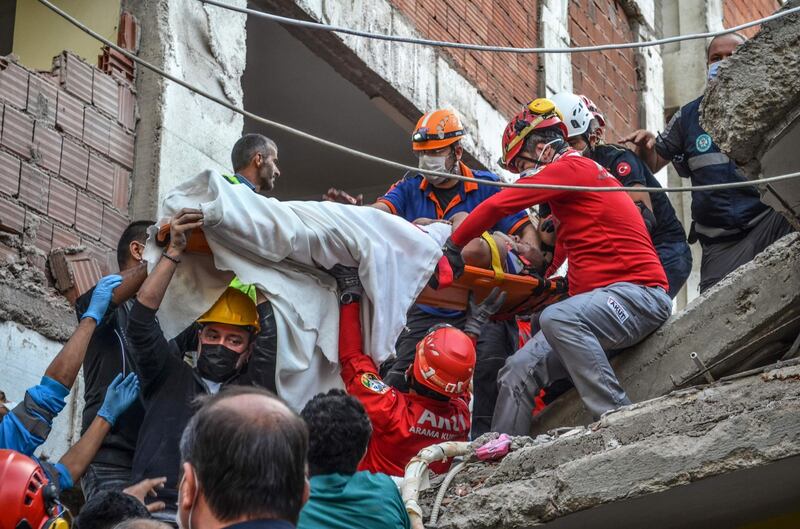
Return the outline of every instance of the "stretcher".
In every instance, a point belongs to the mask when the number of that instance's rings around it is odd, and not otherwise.
[[[466,265],[464,274],[446,288],[435,290],[428,286],[422,292],[418,298],[417,303],[450,310],[467,310],[470,292],[475,302],[481,302],[491,291],[496,286],[507,292],[506,302],[494,319],[505,319],[518,315],[530,314],[541,310],[545,307],[567,297],[567,284],[563,277],[545,278],[534,275],[520,275],[505,273],[500,265],[496,247],[491,242],[493,270]],[[194,229],[188,238],[186,251],[190,253],[211,254],[211,250],[201,229]],[[157,246],[165,247],[169,243],[170,227],[168,223],[159,229],[156,239]]]

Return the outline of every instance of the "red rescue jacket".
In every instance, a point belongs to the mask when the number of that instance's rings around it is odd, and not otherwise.
[[[466,441],[471,425],[467,397],[440,401],[415,394],[401,393],[383,382],[372,359],[363,353],[359,303],[352,303],[341,307],[339,342],[339,359],[341,366],[341,375],[348,393],[359,399],[365,408],[373,427],[373,433],[365,456],[357,469],[403,477],[406,464],[423,448],[446,441]],[[438,473],[445,472],[449,468],[449,463],[431,465],[431,470]]]

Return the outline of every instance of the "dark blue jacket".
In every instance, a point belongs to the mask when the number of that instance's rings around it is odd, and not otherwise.
[[[734,161],[721,151],[701,126],[699,120],[699,108],[702,100],[702,96],[679,109],[668,124],[663,133],[659,134],[656,143],[656,149],[661,158],[671,160],[680,177],[690,178],[693,185],[703,185],[732,182],[745,181]],[[746,229],[749,222],[766,210],[768,206],[760,201],[759,194],[754,186],[727,190],[692,192],[692,217],[695,222],[708,227],[734,231]]]

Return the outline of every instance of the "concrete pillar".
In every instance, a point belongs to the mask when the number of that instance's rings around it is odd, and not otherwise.
[[[205,169],[230,170],[229,156],[231,147],[241,134],[243,123],[242,117],[139,66],[136,84],[140,118],[137,128],[131,209],[133,219],[154,217],[160,200],[164,193],[175,185]],[[242,90],[240,80],[246,61],[246,46],[245,15],[208,6],[194,0],[125,0],[124,7],[136,16],[141,27],[140,57],[174,75],[238,106],[242,105]],[[246,0],[231,0],[232,5],[246,6]]]
[[[541,15],[540,22],[542,47],[550,48],[568,47],[571,45],[569,31],[568,0],[543,0],[541,7]],[[572,92],[573,86],[573,71],[571,54],[544,54],[543,59],[544,67],[543,84],[545,88],[546,96],[565,91]]]

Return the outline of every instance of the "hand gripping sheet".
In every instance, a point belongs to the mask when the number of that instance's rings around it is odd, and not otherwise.
[[[278,345],[277,384],[280,395],[295,409],[300,409],[315,393],[342,386],[338,371],[338,343],[339,313],[335,280],[318,268],[329,268],[338,263],[357,267],[368,299],[362,304],[365,349],[378,364],[394,353],[394,345],[405,323],[405,314],[425,285],[441,255],[440,242],[401,218],[367,207],[357,207],[328,202],[280,201],[258,195],[243,185],[231,185],[216,171],[205,171],[168,192],[161,206],[159,227],[182,208],[200,208],[204,213],[204,233],[212,254],[185,253],[157,314],[167,337],[174,336],[212,305],[236,274],[242,282],[255,284],[266,293],[273,305],[277,326]],[[156,228],[152,228],[144,256],[152,270],[162,250],[154,243]]]

